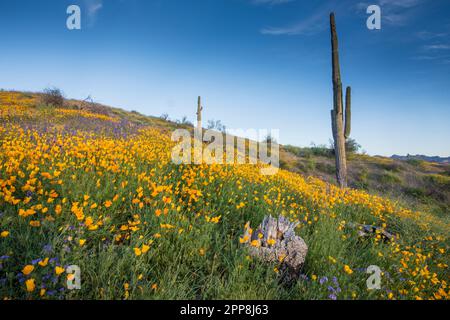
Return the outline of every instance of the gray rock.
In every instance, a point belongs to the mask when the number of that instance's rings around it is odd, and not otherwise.
[[[302,267],[305,261],[308,250],[308,246],[303,239],[295,234],[295,228],[298,223],[292,223],[281,215],[277,220],[271,216],[266,216],[260,226],[254,231],[251,229],[249,221],[246,225],[244,236],[242,241],[248,248],[250,255],[262,261],[272,263],[281,263],[280,271],[284,282],[290,283],[298,278]]]
[[[387,231],[382,228],[375,226],[371,225],[367,225],[355,223],[351,222],[347,224],[349,228],[358,229],[357,233],[359,237],[368,237],[372,235],[380,234],[383,240],[389,241],[392,240],[396,240],[396,236]]]

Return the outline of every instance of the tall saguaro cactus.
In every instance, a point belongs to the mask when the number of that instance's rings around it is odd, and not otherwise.
[[[335,17],[334,13],[331,13],[330,18],[332,52],[332,69],[333,91],[333,102],[334,106],[331,112],[335,154],[336,162],[336,173],[337,181],[340,187],[343,188],[347,187],[347,171],[346,156],[345,141],[350,136],[351,126],[351,88],[347,86],[346,95],[345,114],[344,116],[343,103],[343,96],[340,70],[338,44],[338,38],[336,28]]]
[[[197,128],[199,131],[202,130],[202,112],[203,108],[201,104],[201,96],[198,97],[197,115]]]

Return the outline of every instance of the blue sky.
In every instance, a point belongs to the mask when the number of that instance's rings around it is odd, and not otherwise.
[[[332,91],[328,15],[331,10],[336,12],[339,36],[343,84],[353,87],[353,136],[368,153],[384,155],[415,153],[450,156],[450,2],[446,0],[213,0],[58,0],[50,1],[16,0],[0,2],[0,29],[2,42],[0,54],[0,88],[39,91],[48,86],[59,86],[70,98],[84,98],[90,95],[98,102],[157,116],[167,112],[172,119],[179,119],[185,115],[194,122],[197,95],[204,98],[204,119],[219,119],[230,128],[280,128],[280,143],[307,146],[311,143],[328,144],[331,137],[330,112],[332,105]],[[379,4],[382,10],[382,30],[369,31],[366,26],[366,7],[371,4]],[[82,12],[82,29],[70,31],[66,27],[66,9],[71,4],[80,5]]]

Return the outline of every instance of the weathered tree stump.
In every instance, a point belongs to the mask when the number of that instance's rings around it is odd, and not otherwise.
[[[295,228],[299,223],[292,223],[281,215],[277,220],[271,216],[266,216],[255,232],[250,226],[250,222],[246,223],[244,236],[241,239],[241,243],[245,244],[248,248],[250,255],[262,261],[270,263],[281,263],[280,271],[282,278],[282,282],[286,284],[291,284],[298,279],[308,251],[308,247],[303,239],[295,234]]]

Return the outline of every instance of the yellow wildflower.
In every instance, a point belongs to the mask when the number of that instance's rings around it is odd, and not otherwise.
[[[22,269],[22,273],[25,275],[29,275],[32,271],[33,273],[34,267],[33,265],[27,265]]]
[[[28,292],[33,292],[35,289],[35,280],[33,279],[28,279],[27,281],[26,279],[25,285],[26,283],[26,288]]]
[[[55,268],[55,272],[57,276],[58,274],[58,276],[64,272],[65,270],[63,267],[57,266]]]

